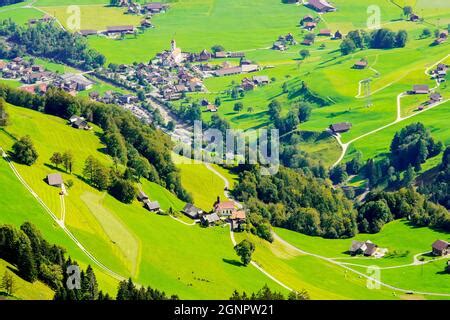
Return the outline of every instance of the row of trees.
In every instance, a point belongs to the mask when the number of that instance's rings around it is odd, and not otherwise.
[[[0,94],[8,103],[40,111],[67,119],[73,115],[82,115],[89,121],[101,127],[103,132],[102,140],[105,144],[108,152],[117,162],[129,168],[129,173],[139,178],[143,177],[161,185],[177,195],[181,199],[185,201],[191,201],[191,197],[182,187],[179,173],[171,159],[172,142],[165,134],[154,127],[140,121],[130,112],[115,105],[108,105],[92,101],[86,98],[72,96],[57,88],[50,88],[44,96],[35,95],[0,84]]]
[[[255,293],[248,294],[245,292],[239,293],[236,289],[230,298],[230,300],[240,301],[243,300],[309,300],[310,298],[309,293],[304,289],[299,292],[291,291],[286,298],[281,292],[272,291],[266,284],[262,289]]]
[[[21,2],[25,1],[23,0],[0,0],[0,6],[5,6]]]
[[[162,291],[148,287],[147,288],[143,287],[137,288],[136,286],[131,279],[121,281],[119,284],[116,299],[120,301],[129,300],[179,300],[179,297],[176,295],[172,295],[169,297]]]
[[[9,116],[7,112],[7,108],[4,99],[0,98],[0,127],[4,127],[8,125],[9,123]]]
[[[399,30],[398,33],[385,28],[381,28],[373,31],[369,33],[363,30],[354,30],[349,32],[343,40],[340,46],[341,53],[344,55],[347,55],[354,52],[359,49],[362,50],[367,48],[378,49],[385,49],[400,48],[405,46],[408,39],[408,33],[404,30]]]
[[[54,152],[52,156],[50,157],[50,161],[57,169],[62,164],[67,173],[72,173],[74,164],[74,157],[73,153],[69,150],[62,153],[60,152]]]
[[[48,23],[39,23],[35,25],[26,26],[22,26],[10,20],[3,20],[0,24],[0,35],[5,37],[15,46],[6,50],[4,46],[0,51],[5,55],[15,54],[20,56],[23,52],[27,52],[28,54],[54,60],[66,64],[89,70],[105,65],[105,57],[101,54],[89,48],[86,41],[83,37],[67,31],[52,22]]]

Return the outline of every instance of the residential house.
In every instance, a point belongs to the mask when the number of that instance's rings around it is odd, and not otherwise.
[[[351,246],[349,250],[350,254],[353,255],[363,254],[366,256],[373,256],[376,252],[378,248],[378,246],[370,241],[371,240],[368,240],[364,242],[353,240]]]
[[[304,29],[309,30],[307,31],[312,31],[315,27],[316,29],[317,23],[315,22],[307,22],[303,24]]]
[[[216,224],[220,221],[220,217],[215,213],[210,213],[212,214],[207,214],[202,216],[201,219],[203,225],[207,226],[211,226]]]
[[[314,44],[314,41],[311,39],[305,39],[300,43],[303,45],[310,46]]]
[[[106,34],[110,35],[119,34],[130,34],[134,33],[135,29],[135,27],[131,25],[125,25],[121,26],[107,26]]]
[[[143,191],[139,191],[137,195],[137,199],[142,202],[146,201],[144,200],[149,200],[149,198]]]
[[[77,33],[82,36],[86,36],[84,37],[91,35],[95,35],[99,32],[97,30],[89,29],[82,29],[84,30],[79,30]]]
[[[336,11],[336,8],[326,1],[324,0],[308,0],[307,4],[305,5],[312,9],[318,12],[323,13],[334,11]]]
[[[202,210],[194,206],[193,204],[187,203],[184,207],[181,212],[185,214],[187,216],[193,219],[198,219],[203,212]]]
[[[247,78],[243,78],[241,82],[241,88],[246,91],[249,91],[254,89],[255,87],[255,83],[249,79]]]
[[[444,256],[448,254],[450,254],[450,244],[447,242],[443,240],[436,240],[432,245],[432,253],[437,256]]]
[[[218,199],[214,206],[214,212],[220,216],[224,217],[228,217],[232,215],[233,212],[235,212],[235,205],[234,201],[220,201],[220,199]]]
[[[246,215],[245,211],[241,210],[240,210],[232,213],[230,217],[230,221],[232,229],[235,230],[239,229],[242,224],[245,223],[246,219]]]
[[[264,85],[269,84],[270,81],[268,76],[253,76],[252,78],[253,82],[257,85]]]
[[[355,69],[363,69],[367,68],[368,64],[369,63],[365,60],[360,60],[358,61],[354,64],[352,68]]]
[[[240,66],[238,67],[233,67],[223,68],[215,71],[215,75],[218,76],[226,76],[230,75],[239,74],[242,72],[242,68]]]
[[[331,30],[327,29],[321,29],[318,34],[320,36],[331,36]]]
[[[213,104],[209,104],[207,107],[207,111],[212,112],[217,112],[217,107],[214,105]]]

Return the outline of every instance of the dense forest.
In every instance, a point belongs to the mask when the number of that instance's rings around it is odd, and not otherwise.
[[[91,101],[86,98],[73,97],[62,90],[55,88],[50,88],[43,97],[32,94],[0,84],[0,97],[4,98],[7,103],[40,111],[67,119],[73,115],[82,115],[89,121],[101,127],[104,131],[102,139],[106,145],[108,153],[113,157],[116,163],[120,163],[127,167],[126,172],[120,175],[120,179],[116,179],[116,183],[123,183],[122,178],[137,179],[143,177],[161,185],[175,194],[182,200],[191,201],[191,197],[182,187],[179,173],[171,159],[172,142],[168,136],[153,127],[140,121],[130,112],[115,105],[108,105]]]
[[[270,176],[264,176],[260,174],[258,166],[252,166],[241,172],[239,178],[239,182],[233,191],[236,198],[246,203],[250,213],[249,218],[250,223],[257,226],[270,223],[275,226],[279,226],[310,235],[317,235],[331,238],[352,237],[357,231],[356,218],[357,214],[351,201],[347,199],[339,189],[333,189],[330,183],[326,180],[314,177],[312,173],[306,173],[301,170],[297,170],[281,167],[277,174]],[[267,239],[264,234],[254,233]]]
[[[23,0],[0,0],[0,7],[3,6],[9,5],[25,1]]]
[[[102,66],[105,62],[105,57],[96,51],[89,48],[86,41],[83,37],[64,30],[52,22],[38,23],[34,25],[26,26],[21,26],[10,20],[3,20],[0,24],[0,36],[5,37],[10,44],[12,44],[12,48],[8,48],[5,43],[0,43],[0,58],[13,58],[17,56],[21,56],[25,53],[35,56],[49,59],[69,65],[88,70]]]

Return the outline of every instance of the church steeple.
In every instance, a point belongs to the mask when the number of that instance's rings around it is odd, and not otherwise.
[[[171,50],[174,51],[177,47],[176,48],[176,43],[175,39],[172,39],[171,42]]]

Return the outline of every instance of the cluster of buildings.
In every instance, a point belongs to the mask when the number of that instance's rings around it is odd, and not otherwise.
[[[431,71],[431,77],[437,81],[440,82],[445,82],[446,80],[447,73],[448,69],[449,66],[445,64],[441,63],[439,63],[434,70]]]
[[[262,86],[266,85],[270,83],[269,77],[267,76],[253,76],[251,79],[247,77],[241,80],[241,84],[240,87],[245,91],[249,91],[254,89],[258,86]]]
[[[280,35],[277,40],[277,41],[274,42],[272,48],[274,50],[278,50],[283,51],[287,50],[289,45],[296,45],[297,43],[292,34],[293,33],[289,33],[285,36]]]
[[[148,211],[158,213],[162,211],[160,205],[158,201],[150,201],[149,197],[142,191],[139,191],[137,198],[139,201],[143,203],[144,209],[145,207]]]
[[[212,70],[212,74],[218,77],[233,75],[240,74],[255,72],[260,70],[260,66],[247,59],[241,58],[240,62],[238,66],[234,66],[227,62],[224,62],[221,66],[221,67],[213,71]]]
[[[72,115],[69,119],[69,123],[73,128],[78,129],[85,130],[89,130],[93,128],[88,124],[87,120],[83,117],[75,115]]]
[[[353,240],[351,246],[349,250],[349,253],[353,256],[357,255],[361,255],[373,257],[381,257],[385,254],[385,250],[381,249],[375,244],[369,240],[365,241],[366,242],[357,241]]]
[[[135,14],[151,16],[151,15],[161,13],[166,11],[169,9],[169,5],[166,3],[156,2],[152,2],[144,4],[141,4],[137,2],[129,1],[122,1],[121,4],[122,7],[127,7],[127,9],[126,13],[131,14]]]
[[[95,83],[84,76],[80,74],[76,74],[68,73],[60,75],[56,73],[46,70],[43,66],[32,64],[31,62],[20,57],[17,57],[8,62],[0,60],[0,69],[1,77],[5,79],[11,79],[18,80],[24,84],[20,89],[32,93],[37,93],[44,94],[47,90],[48,86],[58,87],[73,95],[77,95],[77,92],[91,89]]]

